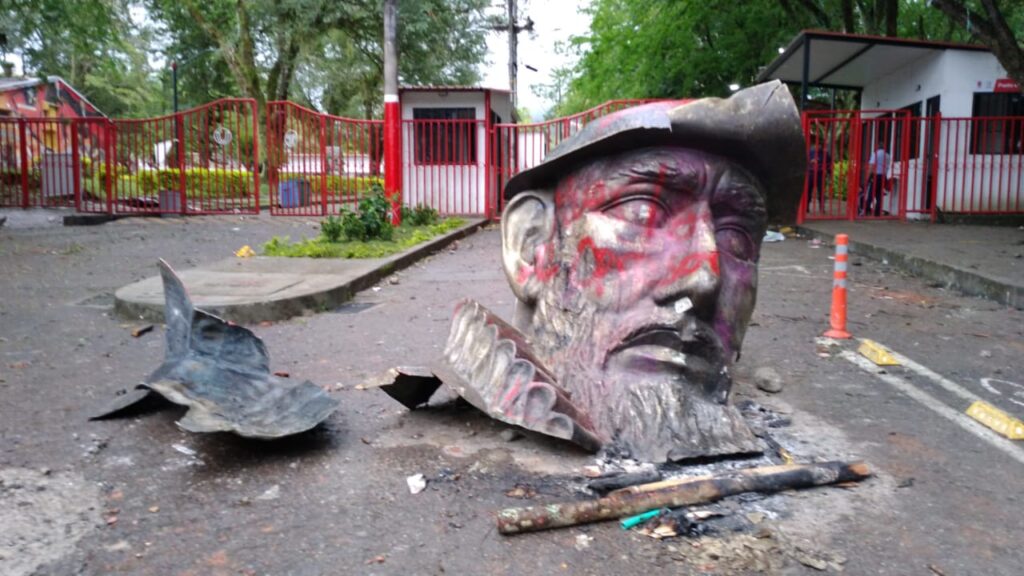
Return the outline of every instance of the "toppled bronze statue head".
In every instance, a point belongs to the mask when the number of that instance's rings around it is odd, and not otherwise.
[[[776,82],[743,90],[727,100],[707,99],[684,103],[657,103],[625,110],[594,122],[551,153],[542,164],[513,178],[506,187],[507,204],[502,217],[503,265],[518,304],[514,325],[524,332],[536,354],[579,410],[589,415],[598,434],[643,457],[656,460],[742,449],[750,439],[735,410],[724,408],[732,385],[727,367],[737,358],[756,299],[757,264],[768,217],[791,220],[797,207],[804,170],[804,146],[798,114],[786,87]]]
[[[505,187],[506,206],[501,221],[503,268],[518,302],[512,327],[478,304],[466,301],[457,308],[439,375],[474,405],[504,421],[573,441],[590,448],[614,447],[641,460],[660,461],[759,451],[759,445],[738,412],[726,404],[731,388],[729,365],[737,359],[755,303],[759,254],[768,219],[791,221],[797,210],[804,172],[805,152],[799,116],[788,90],[778,81],[739,91],[728,99],[707,98],[690,102],[661,102],[623,110],[595,121],[554,149],[541,164],[514,176]]]

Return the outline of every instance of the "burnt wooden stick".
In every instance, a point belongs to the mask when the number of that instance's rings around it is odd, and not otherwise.
[[[710,502],[729,496],[746,492],[772,493],[786,490],[863,480],[872,474],[864,462],[849,463],[834,461],[825,463],[783,465],[755,468],[713,476],[704,476],[687,479],[682,482],[645,491],[621,490],[596,500],[501,510],[498,516],[498,532],[507,535],[616,519],[663,507],[672,508]]]

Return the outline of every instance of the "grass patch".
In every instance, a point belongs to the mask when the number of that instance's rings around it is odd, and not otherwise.
[[[403,251],[416,245],[463,226],[466,222],[459,218],[449,218],[433,224],[417,226],[402,225],[394,229],[391,241],[377,240],[358,241],[344,240],[335,242],[329,241],[324,235],[292,243],[288,237],[274,237],[262,246],[262,251],[265,256],[322,258],[379,258]]]

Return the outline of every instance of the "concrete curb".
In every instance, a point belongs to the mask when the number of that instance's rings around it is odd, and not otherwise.
[[[480,219],[469,223],[453,231],[386,258],[377,266],[327,290],[288,298],[263,300],[244,304],[220,306],[199,306],[204,310],[238,324],[253,324],[266,321],[279,321],[302,315],[310,311],[321,312],[335,308],[354,297],[356,293],[371,287],[390,274],[405,268],[461,239],[474,233],[487,224],[490,220]],[[163,322],[163,303],[158,305],[131,301],[115,296],[114,311],[119,316],[134,320],[141,319],[152,322]]]
[[[885,260],[891,265],[905,272],[925,279],[943,284],[946,288],[958,291],[966,295],[981,297],[1013,308],[1024,309],[1024,286],[1020,286],[986,276],[974,271],[899,252],[850,237],[849,242],[849,252],[880,261]],[[833,235],[823,233],[805,226],[797,226],[796,230],[801,234],[818,239],[831,245],[834,240]]]

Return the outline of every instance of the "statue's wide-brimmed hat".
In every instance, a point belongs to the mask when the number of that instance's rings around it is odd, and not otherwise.
[[[505,199],[525,190],[546,188],[554,184],[576,166],[591,159],[629,150],[662,145],[680,146],[707,152],[728,158],[743,166],[759,179],[764,188],[769,220],[788,223],[795,219],[804,182],[806,163],[806,152],[799,113],[789,90],[778,80],[738,91],[728,98],[706,98],[685,102],[658,102],[622,110],[593,121],[552,150],[541,163],[512,177],[505,186]]]

